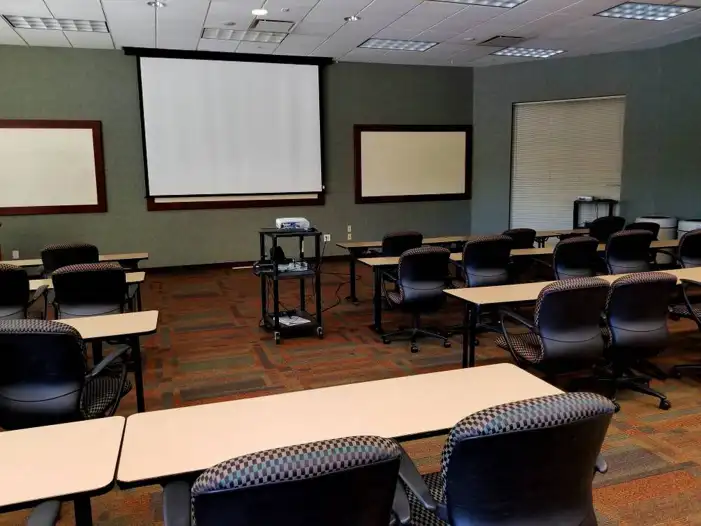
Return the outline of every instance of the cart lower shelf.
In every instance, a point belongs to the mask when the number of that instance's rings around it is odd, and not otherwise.
[[[306,336],[314,334],[319,338],[322,339],[324,335],[322,325],[317,322],[317,318],[310,313],[304,310],[290,310],[286,311],[280,311],[280,318],[297,317],[307,321],[302,323],[291,325],[286,325],[281,321],[276,329],[276,322],[275,317],[266,313],[260,322],[260,326],[269,332],[273,332],[276,344],[280,344],[283,338]]]

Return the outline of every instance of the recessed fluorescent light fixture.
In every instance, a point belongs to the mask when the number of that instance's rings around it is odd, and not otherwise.
[[[204,28],[202,35],[202,39],[228,40],[270,43],[281,43],[287,35],[286,33],[280,33],[256,31],[248,31],[214,28]]]
[[[696,10],[698,8],[679,5],[652,4],[646,3],[627,2],[598,13],[597,16],[626,19],[654,21],[665,21],[683,14]]]
[[[254,9],[252,10],[252,14],[255,16],[264,16],[268,14],[268,10],[266,9],[261,9]]]
[[[33,17],[9,15],[3,15],[6,21],[16,28],[21,29],[54,30],[85,32],[91,32],[108,33],[109,31],[106,22],[102,21],[81,20],[67,19],[59,19],[39,17]]]
[[[549,58],[559,54],[564,53],[564,50],[547,49],[512,47],[508,47],[491,53],[492,55],[513,57],[530,58]]]
[[[360,45],[359,47],[364,48],[388,50],[423,52],[438,44],[437,42],[410,41],[406,40],[380,39],[374,38],[370,38]]]
[[[461,4],[465,4],[504,8],[508,9],[516,7],[522,4],[528,0],[435,0],[435,1],[456,3]]]

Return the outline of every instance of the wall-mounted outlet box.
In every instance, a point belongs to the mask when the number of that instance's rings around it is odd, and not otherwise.
[[[18,260],[20,257],[19,250],[13,250],[12,253],[12,259],[14,260]]]
[[[349,223],[349,225],[347,225],[347,232],[350,233],[352,232],[352,227]]]
[[[353,234],[349,233],[347,235],[347,240],[350,241],[352,240],[352,235]]]
[[[331,234],[324,234],[323,237],[323,241],[326,242],[330,242],[331,240]]]

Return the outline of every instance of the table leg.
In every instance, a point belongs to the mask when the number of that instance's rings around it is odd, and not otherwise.
[[[137,288],[136,303],[137,311],[142,311],[143,309],[142,305],[141,284],[138,284]]]
[[[465,301],[463,326],[464,326],[462,349],[462,368],[474,367],[475,363],[475,351],[476,329],[478,314],[477,306]]]
[[[142,360],[139,337],[137,336],[133,336],[130,343],[132,360],[134,365],[134,371],[136,387],[137,405],[137,412],[145,412],[144,389],[142,365]]]
[[[355,255],[353,251],[349,251],[349,286],[350,290],[349,295],[345,298],[346,300],[354,303],[358,303],[358,299],[356,295],[356,259]]]
[[[100,363],[103,359],[102,342],[101,340],[95,340],[91,342],[92,347],[93,361],[93,365],[95,366]]]
[[[75,521],[77,526],[92,526],[92,514],[90,498],[88,497],[82,496],[74,499]]]
[[[379,334],[383,334],[382,321],[382,267],[373,267],[373,274],[374,278],[373,283],[373,323],[370,327]]]

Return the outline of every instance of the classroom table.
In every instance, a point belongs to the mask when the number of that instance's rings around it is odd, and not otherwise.
[[[116,416],[111,417],[27,429],[1,432],[0,440],[0,512],[4,512],[30,508],[47,500],[74,500],[77,526],[88,526],[92,524],[90,498],[107,492],[113,487],[126,418]]]
[[[389,269],[397,266],[399,262],[400,257],[391,257],[384,256],[378,257],[359,258],[357,262],[370,267],[373,271],[373,322],[370,326],[376,333],[383,334],[382,321],[382,275]],[[531,257],[552,255],[554,251],[554,247],[551,246],[547,247],[542,247],[523,249],[513,249],[510,253],[512,257]],[[678,247],[678,239],[670,240],[656,240],[651,243],[651,248],[655,249],[670,248]],[[451,262],[459,263],[462,261],[462,252],[455,252],[450,255]],[[598,252],[604,252],[606,248],[606,244],[598,244]]]
[[[117,478],[119,487],[126,488],[166,482],[185,476],[190,477],[222,461],[249,453],[321,440],[360,435],[374,435],[404,440],[410,440],[443,434],[464,417],[483,409],[504,403],[560,393],[558,389],[510,363],[493,365],[306,390],[274,395],[136,414],[128,417]]]
[[[533,301],[537,300],[539,294],[544,287],[555,282],[551,281],[538,282],[486,287],[444,289],[445,293],[460,300],[465,303],[464,318],[464,326],[466,330],[463,335],[462,356],[462,367],[473,367],[475,363],[475,331],[480,309],[485,306],[491,306]],[[674,269],[661,271],[675,276],[678,280],[685,279],[701,280],[701,267],[694,268]],[[627,274],[603,275],[597,277],[610,283]]]
[[[127,284],[138,284],[142,283],[145,279],[145,271],[139,271],[137,272],[126,272],[126,280]],[[36,279],[30,280],[30,290],[34,291],[38,289],[43,286],[45,286],[52,290],[53,284],[51,278],[45,278],[43,279]]]
[[[131,349],[131,356],[134,366],[135,384],[137,400],[137,412],[145,412],[142,360],[139,336],[152,334],[156,332],[158,323],[158,310],[146,311],[56,320],[76,329],[84,340],[92,342],[94,364],[99,363],[102,359],[102,341],[114,338],[123,338],[128,341]]]
[[[149,253],[117,253],[115,254],[104,254],[99,256],[100,262],[117,262],[121,265],[127,268],[138,268],[139,261],[149,259]],[[37,267],[42,265],[42,261],[39,257],[34,259],[6,260],[1,261],[1,263],[23,267]]]
[[[350,241],[346,242],[336,243],[337,246],[346,250],[349,252],[349,295],[346,299],[355,303],[359,302],[356,295],[356,261],[366,252],[373,249],[378,249],[382,247],[382,241]],[[535,240],[539,247],[543,247],[548,239],[552,237],[559,237],[563,235],[574,234],[586,235],[589,231],[587,227],[578,229],[537,231]],[[459,236],[445,236],[426,238],[423,239],[423,244],[428,245],[445,246],[449,247],[454,244],[460,245],[465,242],[480,236],[476,235],[467,236],[461,235]]]

